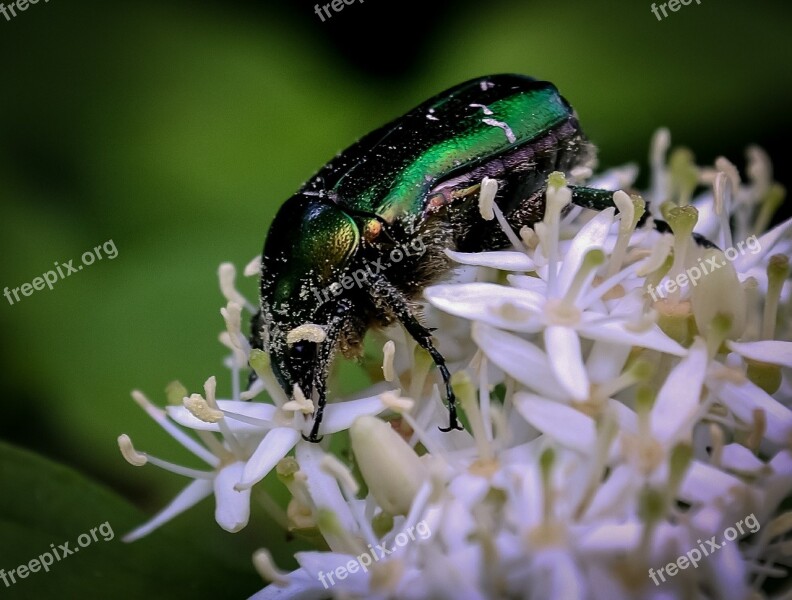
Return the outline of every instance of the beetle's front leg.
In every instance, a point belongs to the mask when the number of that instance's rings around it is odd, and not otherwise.
[[[451,377],[443,356],[434,346],[431,339],[431,331],[422,325],[411,311],[408,300],[402,292],[396,288],[382,275],[377,275],[371,285],[371,293],[376,304],[393,312],[411,336],[415,339],[417,343],[429,353],[441,374],[445,385],[449,416],[449,426],[440,430],[446,432],[453,429],[460,430],[464,429],[458,421],[455,396],[451,384]]]
[[[311,430],[308,438],[303,434],[303,439],[312,443],[319,443],[323,438],[318,436],[320,426],[322,422],[324,410],[327,402],[327,388],[326,384],[335,347],[338,342],[339,336],[354,307],[348,298],[342,298],[335,304],[331,314],[327,315],[328,325],[325,330],[326,338],[317,346],[316,361],[316,367],[314,373],[313,383],[318,395],[317,405]]]

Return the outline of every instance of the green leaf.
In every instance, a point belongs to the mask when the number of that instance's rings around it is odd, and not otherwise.
[[[148,517],[122,498],[70,469],[23,450],[0,442],[0,568],[4,569],[5,582],[0,571],[0,597],[8,598],[78,597],[82,599],[115,597],[155,599],[160,598],[245,598],[264,586],[250,564],[240,564],[238,570],[229,567],[190,541],[171,537],[165,530],[131,544],[123,543],[120,538]],[[46,571],[30,561],[39,560],[48,553],[53,563]],[[16,570],[21,564],[38,568],[20,579]],[[67,555],[60,545],[67,544],[72,553]]]

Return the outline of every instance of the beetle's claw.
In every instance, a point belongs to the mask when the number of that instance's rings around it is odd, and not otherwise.
[[[464,431],[464,427],[461,426],[457,423],[455,423],[445,428],[441,427],[437,427],[440,431],[445,433],[453,430]]]
[[[322,441],[324,436],[320,437],[316,437],[315,433],[312,432],[310,436],[306,436],[305,434],[300,434],[302,435],[302,439],[308,442],[313,443],[318,443]]]
[[[457,420],[456,415],[451,416],[449,426],[445,428],[441,427],[437,427],[440,431],[445,433],[453,430],[464,431],[464,427],[459,424]]]

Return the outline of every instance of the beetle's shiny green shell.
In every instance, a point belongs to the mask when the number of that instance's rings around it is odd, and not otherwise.
[[[420,211],[429,191],[440,181],[451,178],[508,151],[541,139],[551,130],[568,121],[573,115],[572,109],[553,84],[517,75],[496,75],[463,83],[430,99],[398,119],[373,132],[343,152],[326,166],[306,185],[305,189],[329,191],[338,205],[376,214],[389,221],[403,214]]]

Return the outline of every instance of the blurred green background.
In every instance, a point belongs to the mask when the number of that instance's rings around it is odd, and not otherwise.
[[[261,250],[267,227],[278,206],[325,161],[360,136],[443,89],[471,77],[498,72],[518,72],[553,81],[578,112],[585,131],[598,144],[603,168],[634,160],[645,167],[650,135],[659,125],[670,127],[674,143],[689,146],[704,163],[723,153],[741,167],[747,144],[762,144],[773,157],[778,179],[789,187],[792,81],[789,3],[700,0],[658,22],[646,0],[436,2],[416,9],[404,3],[372,0],[352,4],[322,23],[309,2],[143,0],[133,3],[53,0],[32,5],[9,22],[0,16],[0,286],[14,288],[112,238],[119,253],[12,305],[0,297],[2,400],[0,439],[80,472],[100,484],[96,488],[25,453],[4,446],[0,460],[0,568],[10,568],[109,519],[118,537],[169,501],[186,482],[151,466],[136,470],[120,458],[115,438],[128,432],[138,448],[183,464],[197,465],[130,400],[129,391],[137,387],[162,404],[165,384],[176,378],[197,392],[208,375],[218,375],[221,394],[230,388],[217,335],[223,326],[216,276],[218,263],[232,260],[240,269]],[[173,570],[167,583],[151,579],[162,597],[216,597],[219,582],[231,598],[251,593],[261,585],[250,564],[250,553],[259,546],[271,546],[282,566],[298,546],[262,514],[240,535],[224,534],[212,520],[212,500],[130,548],[116,540],[59,566],[0,592],[24,598],[74,585],[88,598],[123,589],[133,598],[144,592],[113,576],[111,563],[135,563],[128,581],[150,580],[150,561]],[[48,468],[62,474],[72,492],[59,491]],[[248,279],[240,285],[255,300],[256,281]],[[267,480],[276,495],[280,484]]]

